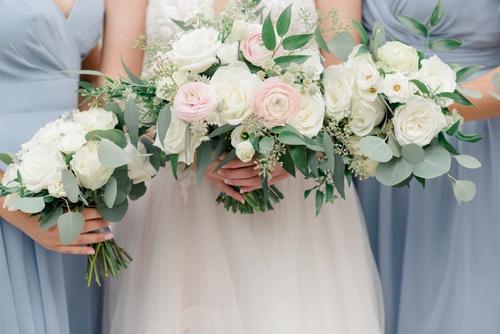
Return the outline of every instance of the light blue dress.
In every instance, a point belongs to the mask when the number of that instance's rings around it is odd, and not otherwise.
[[[21,143],[30,139],[37,129],[46,123],[55,119],[64,112],[73,110],[77,105],[78,76],[67,72],[79,70],[82,58],[97,44],[102,28],[104,6],[102,0],[76,0],[70,16],[66,19],[62,12],[52,0],[0,0],[0,152],[17,152]],[[89,334],[99,333],[100,323],[100,290],[85,287],[84,276],[86,261],[85,257],[67,256],[47,251],[10,224],[0,220],[0,334]]]
[[[483,169],[471,171],[456,167],[452,172],[460,179],[474,180],[478,187],[478,194],[474,201],[460,206],[456,203],[448,180],[444,177],[429,182],[425,190],[417,182],[409,189],[394,189],[381,186],[374,181],[363,182],[357,186],[365,214],[373,249],[382,277],[385,299],[388,334],[500,334],[500,117],[491,120],[466,123],[465,131],[483,135],[484,139],[476,144],[458,144],[460,151],[474,155],[482,161]],[[445,62],[466,65],[484,65],[483,73],[500,65],[500,0],[444,0],[444,17],[435,30],[435,35],[440,38],[453,38],[465,41],[463,47],[450,53],[438,53]],[[363,22],[370,32],[375,21],[383,22],[390,37],[422,48],[423,42],[420,38],[415,37],[396,19],[396,15],[403,14],[425,21],[431,13],[438,0],[363,0]]]

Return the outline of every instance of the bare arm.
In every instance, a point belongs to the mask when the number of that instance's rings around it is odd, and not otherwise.
[[[460,105],[453,106],[456,107],[464,117],[466,121],[470,121],[491,118],[500,116],[500,101],[497,100],[488,93],[496,90],[492,82],[492,78],[495,73],[500,73],[500,66],[481,76],[462,85],[466,88],[482,93],[482,99],[477,99],[471,98],[471,101],[476,105],[473,108]]]

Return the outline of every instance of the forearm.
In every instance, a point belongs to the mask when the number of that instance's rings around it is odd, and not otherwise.
[[[500,116],[500,102],[490,95],[490,91],[495,91],[495,88],[492,83],[492,78],[495,73],[500,73],[500,66],[481,76],[462,85],[467,89],[473,90],[481,93],[482,97],[481,99],[470,98],[471,102],[475,104],[475,107],[467,107],[460,105],[454,105],[455,108],[458,109],[466,121],[478,120],[496,117]]]

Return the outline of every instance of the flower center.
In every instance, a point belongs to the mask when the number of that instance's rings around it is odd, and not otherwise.
[[[402,89],[401,88],[400,84],[396,84],[393,86],[393,90],[396,92],[398,92]]]

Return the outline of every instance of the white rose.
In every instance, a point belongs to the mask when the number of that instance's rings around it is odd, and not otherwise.
[[[255,150],[253,146],[250,141],[247,140],[240,143],[236,146],[236,154],[239,159],[244,162],[248,162],[252,160],[254,155],[255,155]]]
[[[33,147],[23,155],[19,168],[23,183],[29,191],[36,193],[46,189],[51,185],[58,182],[62,177],[62,170],[67,168],[66,167],[63,157],[54,145],[40,145]]]
[[[221,124],[228,123],[232,125],[238,125],[252,113],[252,107],[253,99],[262,81],[257,75],[251,73],[246,64],[240,62],[236,62],[226,67],[221,67],[216,71],[211,80],[211,85],[219,99],[219,102],[222,103],[222,109],[219,115]]]
[[[406,104],[402,105],[395,110],[395,114],[393,119],[394,131],[396,139],[400,145],[407,145],[413,143],[422,146],[429,144],[447,125],[446,119],[442,112],[440,107],[432,101],[419,96],[413,96]]]
[[[156,171],[154,167],[150,164],[149,156],[143,143],[139,141],[137,148],[129,141],[127,145],[124,150],[124,152],[127,157],[128,163],[127,162],[128,173],[128,177],[132,180],[133,184],[137,184],[151,180],[154,175],[156,175]]]
[[[326,111],[328,116],[333,119],[338,121],[349,116],[353,91],[354,80],[354,76],[351,70],[346,65],[333,65],[326,69],[324,75],[324,85],[326,105],[327,109]]]
[[[382,64],[384,69],[389,72],[400,72],[404,74],[409,74],[417,71],[418,67],[419,57],[416,49],[412,47],[397,41],[391,41],[386,43],[381,47],[377,50],[377,54],[378,58]]]
[[[359,137],[363,137],[369,134],[375,127],[381,123],[384,118],[385,114],[385,108],[383,103],[380,99],[376,99],[374,102],[370,102],[360,99],[356,99],[353,101],[351,114],[349,118],[349,125],[353,133]]]
[[[380,79],[380,75],[376,67],[371,63],[362,58],[360,58],[353,66],[353,62],[348,62],[347,66],[355,73],[355,80],[356,92],[359,97],[367,101],[371,102],[375,101],[378,95],[378,90],[377,86]]]
[[[385,75],[387,76],[380,82],[380,86],[379,90],[386,95],[391,103],[404,103],[412,96],[414,92],[410,83],[407,77],[399,73]]]
[[[98,150],[100,145],[100,141],[90,141],[74,154],[70,164],[72,169],[81,185],[86,188],[92,190],[97,190],[106,184],[113,173],[114,169],[103,165],[100,161],[98,154]]]
[[[164,140],[163,147],[161,146],[158,135],[156,138],[155,145],[163,149],[168,154],[179,154],[178,161],[189,165],[193,163],[196,151],[196,150],[206,138],[204,137],[199,137],[191,136],[190,140],[190,144],[187,152],[185,151],[186,147],[186,135],[187,123],[172,115],[171,121]]]
[[[414,78],[426,84],[430,91],[435,94],[446,92],[454,92],[457,87],[455,71],[447,64],[441,61],[439,57],[434,55],[428,59],[422,60],[422,67],[416,74]],[[451,105],[453,100],[446,98],[442,98],[437,102],[444,107]]]
[[[238,144],[248,139],[248,135],[246,131],[245,132],[245,127],[240,125],[234,129],[233,130],[231,134],[231,145],[235,148],[236,148]]]
[[[220,44],[218,38],[219,33],[216,29],[203,27],[198,29],[182,34],[179,39],[175,41],[171,44],[172,48],[167,54],[167,56],[173,63],[179,67],[179,70],[188,71],[196,73],[201,73],[205,71],[217,62],[217,54]]]
[[[238,61],[239,51],[239,46],[237,42],[233,42],[235,43],[227,44],[221,44],[218,51],[217,52],[217,57],[219,58],[222,65],[229,64]]]
[[[325,103],[321,95],[317,94],[312,96],[303,94],[301,97],[301,106],[298,114],[289,120],[288,124],[294,128],[303,135],[312,138],[318,134],[322,127],[325,114]]]
[[[311,56],[302,64],[302,68],[306,73],[310,72],[313,74],[312,79],[315,80],[319,80],[324,70],[320,53],[318,49],[309,48],[304,50],[300,51],[301,54]]]
[[[262,25],[254,23],[250,23],[244,20],[238,19],[233,22],[232,30],[228,38],[229,41],[234,42],[241,41],[247,39],[251,33],[258,32],[262,30]]]
[[[92,108],[87,111],[75,113],[74,118],[75,122],[81,124],[86,132],[90,132],[96,130],[107,130],[114,129],[118,122],[117,116],[112,112],[105,110],[101,108]]]
[[[62,182],[62,177],[59,179],[54,180],[54,182],[48,186],[48,191],[51,196],[57,198],[66,197],[67,195],[64,189],[63,180]]]
[[[364,45],[360,44],[356,46],[355,46],[351,52],[348,56],[347,64],[350,66],[355,67],[362,64],[367,64],[367,63],[374,66],[376,64],[374,64],[372,56],[370,52],[367,52],[360,55],[358,55],[360,48]]]
[[[60,124],[59,129],[61,137],[58,142],[58,149],[64,153],[69,154],[77,151],[87,142],[85,138],[85,132],[84,128],[81,124],[67,121]]]
[[[10,188],[14,188],[18,186],[19,185],[17,181],[15,181],[19,169],[19,165],[17,164],[11,163],[13,164],[8,165],[6,170],[1,180],[1,184],[6,187]]]
[[[48,123],[38,130],[35,134],[30,141],[26,142],[21,145],[21,150],[16,155],[21,159],[25,152],[29,151],[32,147],[47,145],[52,146],[56,146],[57,142],[60,138],[60,134],[59,125],[62,121],[57,119],[56,121]]]

